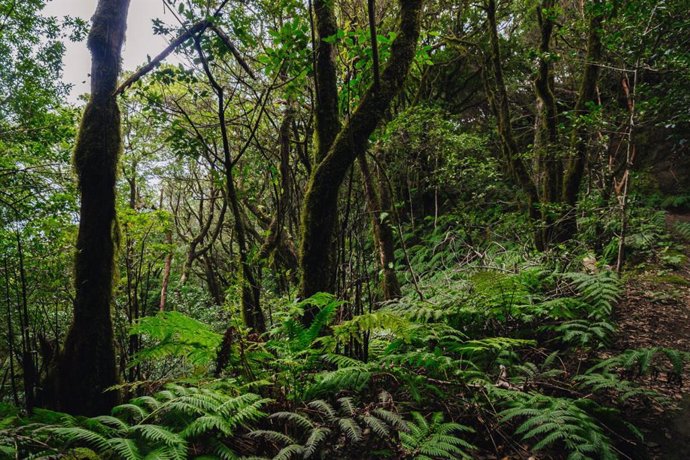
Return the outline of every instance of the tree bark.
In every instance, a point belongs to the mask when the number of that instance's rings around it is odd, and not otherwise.
[[[561,231],[566,239],[573,236],[577,233],[576,214],[576,207],[578,194],[584,175],[589,147],[589,126],[578,119],[590,113],[590,107],[596,100],[596,90],[599,74],[599,63],[602,53],[601,30],[604,16],[601,0],[594,0],[589,26],[586,59],[583,76],[575,109],[576,120],[571,137],[571,145],[574,150],[574,154],[569,160],[563,182],[562,197],[565,207]]]
[[[164,311],[167,299],[167,293],[169,282],[170,277],[173,254],[172,241],[172,229],[168,229],[170,230],[166,230],[165,238],[165,242],[168,247],[167,252],[165,259],[164,267],[161,285],[161,290],[159,306],[159,311]]]
[[[538,111],[534,145],[537,159],[537,175],[539,184],[541,220],[538,237],[544,247],[548,247],[551,243],[561,241],[555,227],[555,223],[559,210],[563,177],[563,161],[558,140],[558,113],[554,91],[554,80],[552,60],[550,45],[554,26],[554,9],[557,3],[553,0],[545,0],[537,7],[537,16],[540,29],[539,62],[537,73],[534,83]]]
[[[529,216],[533,222],[537,222],[540,216],[539,209],[539,196],[537,187],[532,179],[526,166],[520,156],[517,144],[514,137],[508,96],[503,74],[497,25],[496,6],[495,0],[489,0],[487,6],[487,16],[489,25],[491,78],[493,79],[493,89],[485,77],[485,88],[490,105],[496,117],[498,130],[501,141],[501,151],[509,173],[513,180],[524,192],[527,196]],[[539,238],[535,238],[536,246],[541,249],[541,242]]]
[[[121,149],[120,114],[114,94],[120,69],[121,49],[124,41],[129,0],[100,0],[92,20],[93,24],[88,37],[88,44],[92,57],[91,80],[91,95],[82,119],[75,154],[75,162],[81,199],[80,220],[75,261],[75,283],[76,293],[73,323],[68,333],[57,371],[56,408],[75,414],[91,415],[107,413],[119,400],[118,392],[107,389],[118,383],[111,311],[111,304],[116,236],[115,185],[118,155]]]
[[[291,139],[291,128],[295,112],[292,101],[288,101],[286,105],[282,121],[279,130],[278,140],[280,155],[280,163],[279,167],[280,179],[280,189],[278,193],[276,214],[268,226],[268,233],[259,251],[258,259],[266,262],[273,253],[278,253],[281,246],[285,246],[285,231],[284,227],[291,200],[290,159],[291,147],[290,143]],[[290,269],[294,269],[295,267],[291,260],[286,260],[286,268]],[[288,258],[290,254],[288,249]]]
[[[371,217],[374,239],[382,272],[381,286],[384,300],[392,300],[401,297],[401,288],[395,270],[395,250],[393,234],[390,224],[391,220],[391,213],[389,207],[384,207],[382,194],[386,192],[383,187],[378,188],[382,193],[377,192],[377,188],[365,155],[358,157],[359,166],[362,173],[367,204]],[[389,216],[384,218],[384,211]]]
[[[545,250],[549,244],[571,239],[576,234],[576,216],[575,207],[588,153],[587,125],[578,119],[574,125],[569,146],[575,151],[570,157],[564,173],[557,130],[557,106],[553,90],[554,78],[549,60],[550,44],[554,23],[552,16],[555,0],[545,0],[539,5],[538,15],[540,30],[540,60],[535,85],[535,91],[539,106],[535,143],[538,153],[537,180],[533,179],[519,152],[514,138],[507,93],[503,77],[496,14],[496,0],[488,0],[487,13],[491,49],[490,62],[492,83],[485,77],[485,88],[488,100],[496,117],[503,156],[512,177],[528,196],[529,213],[532,221],[536,223],[535,244],[538,250]],[[586,62],[574,112],[580,117],[589,113],[589,106],[595,99],[598,74],[598,61],[602,53],[600,35],[604,12],[601,6],[601,0],[596,0],[590,16]]]
[[[369,138],[383,117],[390,103],[402,87],[415,54],[417,40],[419,35],[420,19],[422,0],[400,0],[400,22],[397,36],[391,47],[390,56],[382,72],[380,88],[369,87],[358,106],[344,127],[339,131],[325,157],[314,169],[308,184],[302,216],[302,234],[300,252],[301,277],[299,290],[301,297],[308,297],[320,291],[332,291],[332,267],[331,240],[336,220],[339,189],[347,172],[357,157],[365,153]],[[307,311],[303,320],[310,323],[315,312]],[[325,88],[318,88],[321,93]]]
[[[338,29],[332,0],[314,0],[314,26],[317,35],[315,73],[316,100],[315,109],[314,165],[320,163],[326,156],[340,129],[337,82],[337,71],[334,42],[328,43],[328,38],[336,35]]]

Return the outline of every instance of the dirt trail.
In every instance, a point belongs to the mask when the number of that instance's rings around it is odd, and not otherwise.
[[[619,332],[614,348],[620,351],[635,348],[664,347],[690,352],[690,247],[685,243],[684,248],[685,259],[678,268],[666,270],[653,268],[630,277],[626,284],[625,297],[616,309]],[[687,371],[690,367],[686,362],[685,371],[678,382],[678,377],[663,371],[653,378],[648,378],[641,383],[668,396],[679,405],[676,411],[642,408],[633,410],[633,421],[645,432],[645,445],[634,451],[634,457],[639,459],[670,460],[690,459],[690,378]],[[682,215],[669,215],[666,219],[670,231],[677,221],[690,222],[690,214]]]

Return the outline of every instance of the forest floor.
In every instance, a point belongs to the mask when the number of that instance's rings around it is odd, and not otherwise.
[[[626,282],[625,293],[615,312],[619,331],[611,352],[615,353],[630,349],[660,347],[690,352],[690,248],[688,244],[676,241],[677,246],[684,249],[680,255],[681,262],[673,268],[660,268],[655,265],[641,266],[630,274]],[[632,458],[670,460],[690,459],[690,379],[682,378],[688,374],[675,375],[670,372],[660,372],[642,378],[641,384],[668,397],[672,404],[672,409],[659,405],[629,408],[632,421],[642,430],[645,436],[644,445],[633,446],[630,454]],[[677,221],[690,221],[690,214],[669,214],[666,219],[669,230],[673,235],[673,227]]]

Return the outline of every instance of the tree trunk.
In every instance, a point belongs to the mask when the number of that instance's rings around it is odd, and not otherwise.
[[[204,274],[211,297],[217,306],[223,306],[225,299],[225,295],[217,276],[211,252],[209,250],[202,258]]]
[[[564,174],[557,131],[557,108],[553,90],[553,74],[549,63],[550,43],[554,23],[552,17],[555,0],[545,0],[539,5],[538,16],[540,27],[540,62],[535,85],[539,108],[535,144],[540,151],[538,155],[537,181],[533,180],[526,165],[520,156],[513,132],[508,97],[503,77],[497,25],[495,0],[488,0],[487,9],[491,50],[490,55],[491,81],[485,77],[485,90],[491,107],[496,117],[503,156],[510,174],[527,195],[530,219],[538,225],[535,232],[535,244],[538,250],[544,250],[552,242],[562,242],[572,238],[576,232],[576,216],[575,207],[588,153],[587,124],[577,120],[572,132],[570,145],[575,152],[568,160],[568,166]],[[582,82],[574,112],[581,117],[589,112],[588,106],[595,98],[599,59],[601,55],[600,31],[604,13],[599,0],[597,0],[590,19],[588,44]]]
[[[340,129],[337,83],[337,71],[335,54],[336,50],[334,43],[326,38],[335,36],[338,30],[333,2],[329,0],[314,0],[315,21],[314,26],[317,36],[315,71],[315,93],[316,99],[315,112],[314,164],[318,165],[326,156]]]
[[[574,150],[574,155],[569,160],[563,182],[562,199],[565,204],[565,208],[560,231],[564,238],[571,238],[577,233],[576,216],[576,204],[579,191],[584,175],[589,147],[589,126],[584,122],[580,118],[590,113],[590,106],[596,99],[596,89],[599,73],[599,62],[602,54],[601,31],[604,14],[601,0],[595,0],[589,26],[587,50],[582,80],[577,102],[574,110],[576,118],[571,137],[571,145]]]
[[[223,162],[225,173],[227,198],[234,220],[235,237],[237,242],[241,268],[239,280],[241,287],[241,304],[243,319],[246,326],[254,332],[262,333],[266,331],[265,319],[260,307],[260,288],[257,277],[253,270],[249,260],[244,219],[234,182],[233,171],[234,164],[232,159],[225,115],[225,108],[224,89],[214,78],[200,44],[199,38],[195,36],[195,44],[198,54],[207,77],[217,97],[217,114],[222,138]]]
[[[120,114],[114,94],[120,69],[121,49],[124,41],[129,0],[99,0],[88,39],[88,46],[92,54],[91,95],[83,116],[75,152],[75,162],[81,199],[80,220],[75,261],[75,282],[76,292],[73,323],[68,333],[57,371],[57,408],[75,414],[91,415],[108,413],[111,407],[118,402],[118,392],[106,389],[118,383],[111,313],[111,304],[116,236],[115,186],[118,155],[121,148]]]
[[[382,72],[380,88],[370,87],[347,123],[339,132],[324,159],[315,166],[308,185],[302,217],[302,234],[300,252],[300,266],[301,270],[300,297],[308,297],[320,291],[332,291],[332,271],[331,236],[334,230],[337,212],[338,192],[347,172],[357,157],[365,153],[368,146],[368,139],[384,115],[390,103],[402,87],[411,63],[414,58],[419,31],[422,0],[400,0],[400,23],[397,36],[391,47],[390,56]],[[310,322],[316,312],[308,311],[303,318],[305,322]],[[318,87],[319,93],[327,89]]]
[[[283,264],[287,270],[294,270],[296,266],[296,258],[288,246],[284,228],[292,198],[291,193],[290,167],[291,139],[291,129],[295,114],[292,100],[288,101],[279,130],[279,137],[278,141],[280,153],[280,189],[278,193],[276,214],[268,226],[268,233],[259,251],[258,259],[265,264],[272,254],[283,259]]]
[[[540,218],[538,189],[532,179],[526,166],[521,158],[513,132],[509,101],[503,73],[497,24],[496,7],[496,0],[489,0],[487,6],[487,16],[489,24],[490,52],[489,64],[490,70],[490,77],[486,73],[484,79],[487,98],[497,120],[497,126],[501,142],[501,152],[507,167],[508,172],[514,181],[524,192],[527,196],[527,205],[530,218],[533,222],[538,222]],[[535,243],[538,249],[543,249],[542,241],[537,233]],[[489,77],[493,80],[493,86],[489,81]]]
[[[166,245],[168,245],[167,253],[165,257],[165,261],[161,285],[161,290],[159,306],[159,311],[164,311],[167,299],[167,293],[169,282],[170,277],[173,254],[172,241],[172,229],[166,231],[165,238]]]
[[[547,247],[554,242],[560,242],[555,226],[556,218],[559,212],[563,175],[561,148],[558,141],[558,114],[554,89],[554,78],[551,52],[550,47],[554,24],[554,17],[556,4],[555,0],[545,0],[537,7],[537,16],[540,29],[539,62],[537,73],[534,83],[538,110],[534,144],[537,161],[537,169],[536,174],[539,184],[541,219],[538,238],[543,246]]]
[[[379,257],[379,261],[382,272],[382,290],[384,300],[392,300],[401,297],[401,288],[395,270],[395,251],[393,234],[390,223],[391,222],[390,209],[383,206],[383,193],[378,193],[365,155],[361,155],[358,159],[363,178],[365,194],[368,208],[371,215],[371,219],[375,243]],[[380,187],[381,192],[385,192],[384,188]],[[388,214],[388,217],[384,217],[384,213]]]

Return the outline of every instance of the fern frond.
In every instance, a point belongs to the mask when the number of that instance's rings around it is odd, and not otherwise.
[[[277,412],[270,415],[269,418],[274,418],[278,419],[285,420],[292,423],[297,427],[307,430],[310,430],[314,428],[314,423],[308,418],[300,414],[294,412],[290,412],[280,411],[282,412]]]
[[[164,444],[168,446],[186,446],[186,441],[179,435],[159,425],[147,424],[140,424],[131,427],[131,431],[138,434],[145,440]]]
[[[304,451],[304,447],[298,444],[294,444],[287,446],[280,450],[273,458],[273,460],[289,460],[294,458],[298,458],[303,455]]]
[[[296,440],[289,436],[279,432],[270,430],[254,430],[249,433],[249,436],[254,437],[260,437],[279,445],[293,445],[298,444]]]
[[[96,421],[102,424],[110,427],[118,431],[125,431],[129,429],[129,425],[124,422],[119,418],[113,416],[103,415],[101,416],[93,417],[92,420]]]
[[[581,295],[586,302],[593,308],[591,316],[595,318],[600,319],[609,317],[615,304],[620,297],[621,291],[621,284],[619,279],[615,272],[607,271],[594,274],[580,273],[579,272],[567,273],[562,276],[571,281],[575,288]]]
[[[405,450],[411,457],[418,459],[426,458],[443,459],[455,459],[459,458],[468,459],[473,458],[469,452],[477,448],[473,445],[453,433],[473,431],[470,427],[455,423],[444,423],[442,413],[438,412],[431,415],[431,424],[418,412],[411,412],[412,420],[407,422],[408,431],[399,433],[400,439]]]
[[[107,441],[110,450],[116,453],[121,460],[140,460],[144,457],[139,450],[134,440],[122,438],[114,438]]]
[[[319,447],[330,434],[331,430],[327,428],[323,427],[319,427],[312,430],[305,444],[304,457],[308,458],[316,454]]]
[[[400,431],[407,431],[407,427],[406,423],[403,418],[399,415],[391,411],[384,409],[380,408],[372,409],[372,413],[379,418],[385,421],[389,425],[394,428]]]
[[[233,428],[227,421],[227,420],[217,415],[213,415],[207,414],[195,419],[185,427],[181,434],[182,438],[191,438],[215,431],[219,432],[227,436],[233,435]]]
[[[334,420],[336,416],[336,411],[327,401],[319,399],[320,400],[314,400],[307,403],[308,406],[318,411],[324,415],[330,420]]]
[[[100,451],[104,451],[108,450],[109,446],[107,439],[100,435],[84,428],[78,427],[58,427],[48,429],[48,431],[62,438],[67,444],[71,445],[76,444],[94,448]]]
[[[353,418],[339,418],[337,421],[338,426],[351,442],[358,442],[362,440],[362,430]]]
[[[390,429],[386,424],[376,417],[369,415],[365,415],[361,418],[367,426],[376,434],[381,438],[385,438],[389,437],[390,433]]]

